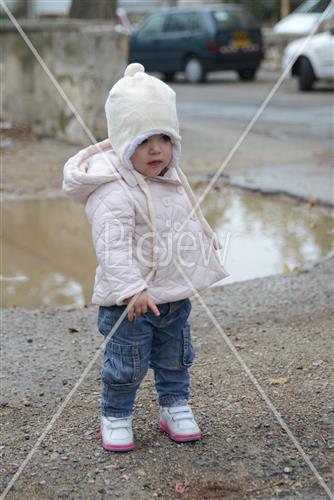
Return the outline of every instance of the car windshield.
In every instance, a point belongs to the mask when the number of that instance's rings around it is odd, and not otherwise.
[[[321,13],[326,9],[330,2],[330,0],[307,0],[295,10],[294,13]]]
[[[257,23],[254,17],[247,11],[243,9],[230,10],[218,9],[211,13],[213,19],[218,29],[221,30],[233,28],[248,28],[257,27]]]
[[[161,34],[165,20],[165,16],[163,15],[155,15],[149,18],[148,18],[138,30],[138,34],[137,32],[139,38],[145,38],[150,37]]]

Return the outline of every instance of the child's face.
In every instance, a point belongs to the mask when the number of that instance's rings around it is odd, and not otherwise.
[[[131,161],[135,169],[142,174],[146,176],[158,176],[164,168],[168,166],[172,157],[172,144],[170,138],[164,134],[157,134],[151,136],[138,145],[134,153],[131,158]]]

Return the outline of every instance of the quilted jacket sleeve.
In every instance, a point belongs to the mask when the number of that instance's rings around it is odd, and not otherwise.
[[[92,236],[98,262],[112,294],[116,297],[116,305],[122,305],[124,299],[128,298],[148,288],[148,286],[132,253],[132,239],[135,221],[135,206],[118,183],[113,183],[112,190],[107,186],[100,188],[90,196],[86,205],[86,212],[92,225]]]

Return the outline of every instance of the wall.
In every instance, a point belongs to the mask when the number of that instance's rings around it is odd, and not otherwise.
[[[107,132],[104,111],[104,104],[111,86],[122,76],[127,60],[127,40],[125,35],[114,31],[112,24],[63,20],[65,21],[25,21],[21,25],[47,66],[96,138],[106,138]],[[1,58],[3,112],[5,118],[20,125],[31,125],[34,132],[41,135],[53,136],[70,142],[87,144],[89,140],[86,134],[22,38],[10,22],[1,22],[0,42],[2,47]]]

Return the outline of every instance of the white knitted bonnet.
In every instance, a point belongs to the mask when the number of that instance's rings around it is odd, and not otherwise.
[[[124,75],[110,90],[105,106],[108,128],[108,135],[114,150],[123,164],[133,170],[133,166],[130,159],[138,145],[151,135],[163,133],[170,137],[173,145],[173,150],[171,166],[177,166],[181,146],[180,142],[179,127],[176,109],[176,101],[175,92],[167,85],[160,80],[145,73],[144,67],[138,63],[132,63],[126,69]]]

